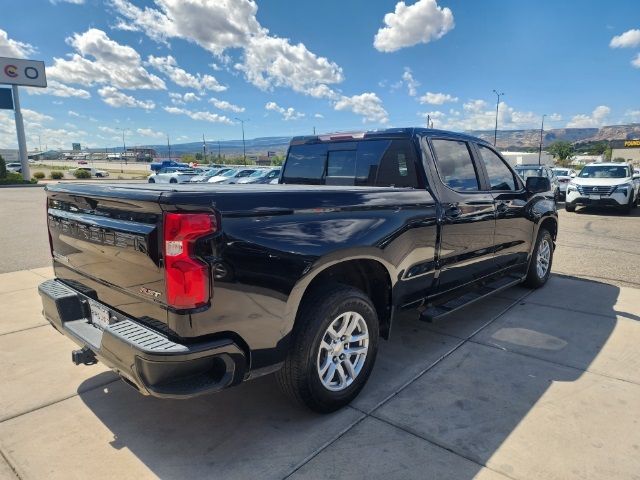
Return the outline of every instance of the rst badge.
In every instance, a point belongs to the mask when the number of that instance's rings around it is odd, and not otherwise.
[[[161,296],[161,292],[156,291],[145,287],[140,287],[139,292],[142,294],[156,298],[158,298]]]

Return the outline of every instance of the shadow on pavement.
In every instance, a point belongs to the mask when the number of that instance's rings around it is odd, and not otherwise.
[[[589,206],[578,206],[575,211],[575,213],[585,215],[601,215],[617,217],[625,217],[636,218],[640,217],[640,208],[636,207],[629,213],[617,208],[613,207],[605,208],[607,207]]]
[[[372,414],[379,419],[367,418],[312,458],[314,454],[364,416],[359,410],[346,408],[331,415],[322,416],[294,406],[279,392],[272,377],[266,377],[217,394],[184,401],[162,400],[142,396],[120,381],[105,388],[79,392],[81,399],[114,436],[111,448],[128,450],[160,478],[283,478],[306,458],[312,459],[297,473],[306,478],[442,478],[471,479],[487,470],[483,469],[554,382],[573,382],[580,378],[607,341],[616,325],[616,314],[639,320],[635,314],[615,311],[620,289],[611,285],[554,277],[545,288],[534,292],[507,312],[509,324],[498,326],[483,338],[482,333],[460,346],[459,342],[452,343],[449,356],[394,396]],[[416,361],[415,352],[391,347],[397,373]],[[596,313],[581,327],[580,315],[573,314],[571,321],[563,322],[564,315],[578,306]],[[402,319],[411,324],[411,330],[429,331],[430,325]],[[515,466],[505,465],[493,468],[510,476]],[[470,307],[462,313],[473,321],[478,307]],[[392,335],[390,343],[406,341],[405,335]],[[563,286],[570,280],[571,291],[559,291]],[[538,442],[547,442],[543,428]],[[407,442],[411,443],[411,455],[404,450]],[[451,338],[446,334],[431,332],[433,336]],[[520,445],[523,456],[531,446]],[[487,327],[487,331],[502,320],[503,316]]]

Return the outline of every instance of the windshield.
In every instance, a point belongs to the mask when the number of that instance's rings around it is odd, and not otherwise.
[[[579,175],[580,178],[625,178],[629,176],[629,171],[628,167],[622,166],[616,166],[598,165],[596,166],[587,166],[582,169]]]
[[[258,170],[248,176],[252,178],[258,178],[266,176],[270,171],[271,170]]]
[[[225,172],[220,174],[220,176],[228,177],[232,177],[238,172],[234,169],[231,169]]]
[[[555,170],[554,170],[557,176],[570,176],[569,170],[557,169]]]
[[[542,176],[542,173],[540,169],[534,168],[516,168],[516,172],[522,177],[526,180],[526,178],[531,177],[535,177]]]

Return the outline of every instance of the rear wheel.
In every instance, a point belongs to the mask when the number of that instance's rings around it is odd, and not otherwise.
[[[370,299],[361,291],[352,287],[338,284],[312,293],[300,310],[293,333],[290,351],[281,370],[277,374],[278,382],[284,392],[297,401],[320,413],[332,412],[348,404],[358,395],[369,377],[374,364],[377,351],[379,328],[376,311]]]
[[[542,227],[539,231],[525,282],[525,285],[531,288],[540,288],[546,283],[550,275],[553,257],[553,240],[548,230]]]
[[[174,184],[177,183],[178,183],[176,179],[175,178],[171,178],[169,182],[170,183]]]
[[[148,183],[155,183],[155,180],[153,178],[149,178],[148,181]]]
[[[565,210],[568,212],[575,212],[576,207],[577,206],[566,203],[565,204]]]

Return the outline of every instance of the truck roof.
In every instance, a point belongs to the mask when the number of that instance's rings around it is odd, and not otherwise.
[[[380,138],[410,138],[415,135],[442,135],[455,138],[462,140],[478,142],[486,145],[490,145],[488,142],[480,138],[458,132],[418,127],[408,127],[404,128],[393,128],[378,130],[341,132],[337,132],[317,135],[301,136],[297,136],[292,138],[290,145],[297,145],[329,142],[352,141]]]

